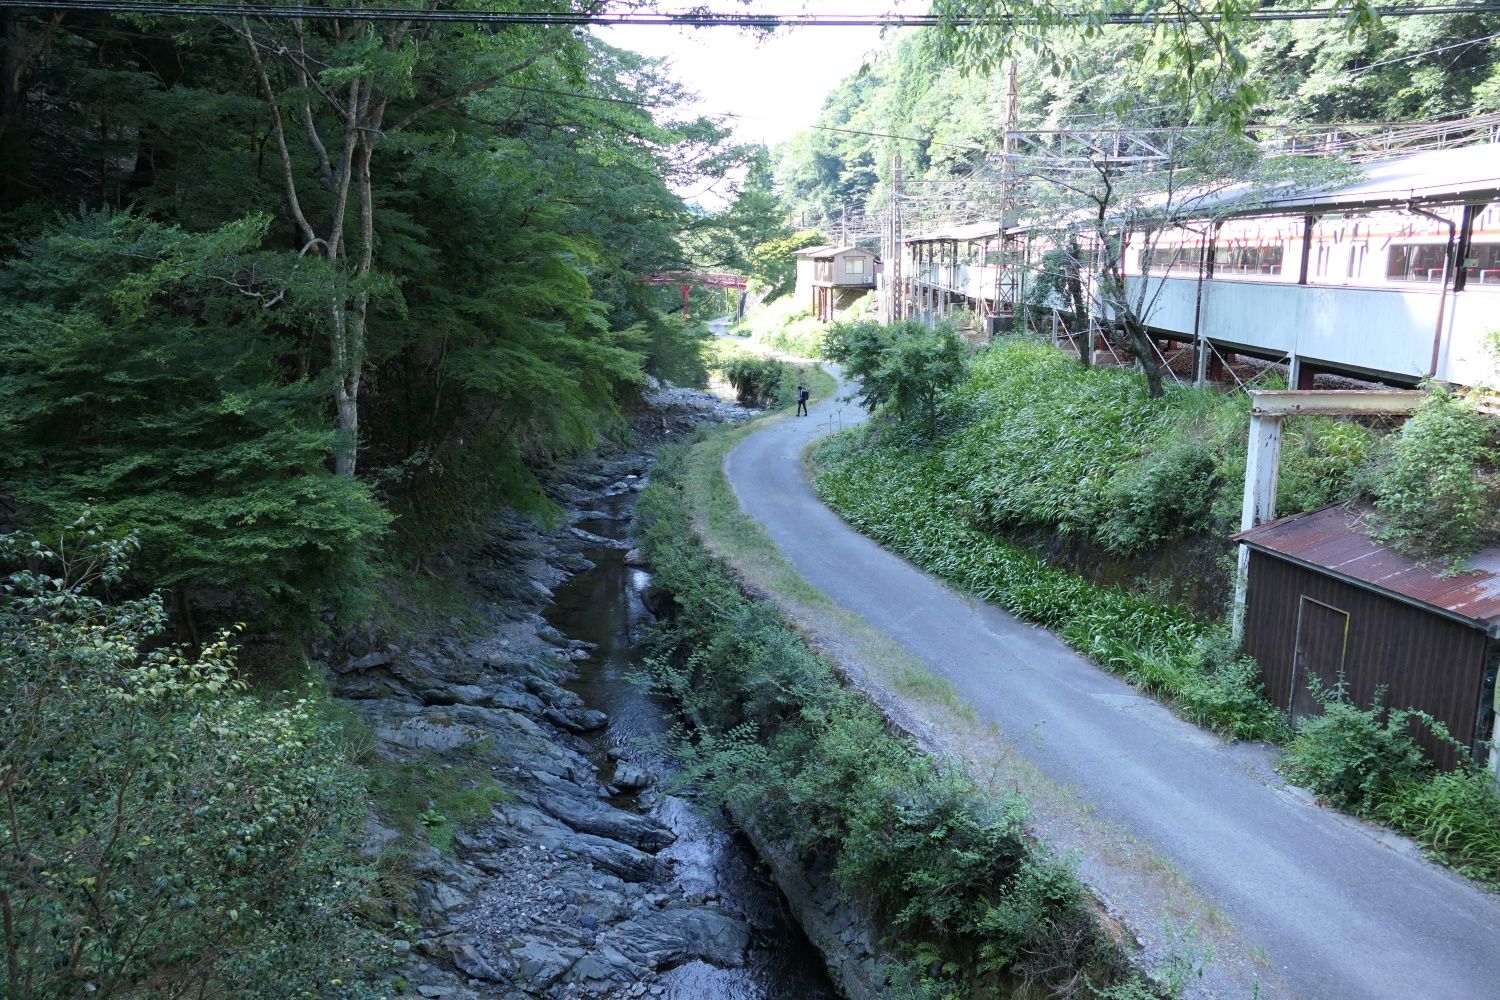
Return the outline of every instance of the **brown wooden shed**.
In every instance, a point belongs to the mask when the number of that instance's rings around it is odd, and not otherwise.
[[[1337,505],[1306,514],[1276,520],[1233,536],[1250,550],[1243,636],[1245,651],[1259,662],[1269,698],[1297,718],[1320,710],[1308,691],[1307,678],[1315,674],[1329,688],[1342,676],[1355,703],[1367,707],[1382,687],[1389,707],[1422,709],[1445,724],[1455,738],[1483,757],[1493,729],[1495,673],[1500,642],[1500,547],[1487,548],[1474,557],[1467,572],[1445,576],[1441,566],[1424,566],[1373,541],[1368,535],[1365,512]],[[1453,766],[1457,756],[1423,731],[1418,737],[1440,765]]]

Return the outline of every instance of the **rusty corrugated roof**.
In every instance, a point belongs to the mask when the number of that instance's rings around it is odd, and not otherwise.
[[[1500,624],[1500,545],[1484,548],[1470,560],[1467,569],[1455,575],[1444,575],[1445,566],[1422,564],[1370,539],[1367,532],[1367,511],[1338,504],[1305,514],[1283,518],[1231,536],[1237,541],[1334,574],[1359,584],[1482,626]]]

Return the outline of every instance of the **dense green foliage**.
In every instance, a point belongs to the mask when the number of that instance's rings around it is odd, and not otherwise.
[[[1459,747],[1461,764],[1453,772],[1436,772],[1412,736],[1415,727],[1428,727],[1441,738],[1450,739],[1444,726],[1423,713],[1387,708],[1379,703],[1363,709],[1350,703],[1339,689],[1315,692],[1324,711],[1303,721],[1281,765],[1287,776],[1337,806],[1361,816],[1386,822],[1416,839],[1437,858],[1478,881],[1500,886],[1500,795],[1491,772],[1467,757],[1467,748]]]
[[[277,370],[291,316],[262,309],[252,299],[222,296],[219,285],[244,269],[275,268],[282,262],[258,250],[268,220],[251,218],[199,236],[128,214],[97,213],[60,223],[0,271],[0,299],[13,304],[0,312],[0,425],[5,439],[0,475],[34,522],[65,525],[90,500],[101,522],[133,529],[142,544],[138,567],[159,585],[177,588],[180,603],[193,588],[216,587],[252,598],[284,620],[309,620],[327,603],[357,590],[371,543],[387,520],[366,484],[334,475],[326,466],[334,434],[321,405],[325,389],[313,378],[279,378]]]
[[[796,252],[806,248],[827,245],[827,238],[815,230],[804,230],[768,240],[753,247],[748,256],[753,287],[767,303],[790,294],[795,289],[797,266]]]
[[[318,19],[218,20],[8,10],[0,17],[5,85],[0,92],[0,477],[20,525],[46,530],[68,521],[91,499],[115,530],[139,534],[138,570],[177,592],[176,613],[194,604],[222,622],[230,613],[261,626],[310,625],[325,606],[352,613],[370,600],[374,548],[407,560],[479,527],[474,511],[495,504],[543,505],[534,470],[624,428],[623,414],[649,375],[691,382],[705,377],[706,330],[682,318],[676,289],[642,285],[640,276],[683,267],[745,268],[749,249],[783,232],[764,149],[730,145],[722,127],[672,111],[685,96],[655,63],[563,26],[533,25],[495,33],[477,25]],[[722,214],[690,210],[672,189],[748,168]]]
[[[1075,877],[1065,865],[1030,844],[1024,833],[1025,804],[1014,796],[989,797],[958,771],[934,764],[905,738],[891,732],[868,702],[841,686],[830,664],[814,654],[774,606],[746,597],[732,573],[703,547],[693,532],[687,474],[690,446],[665,448],[638,509],[640,532],[660,585],[673,595],[677,608],[657,634],[651,667],[657,685],[677,699],[699,723],[680,744],[690,780],[776,839],[793,839],[807,857],[827,863],[847,893],[870,902],[891,931],[891,944],[907,963],[893,972],[909,996],[958,998],[988,995],[999,986],[1030,980],[1058,988],[1072,980],[1075,995],[1091,995],[1074,977],[1080,969],[1105,979],[1118,974],[1118,960],[1094,926]]]
[[[1378,461],[1372,477],[1376,514],[1372,536],[1413,557],[1448,561],[1456,567],[1500,533],[1500,423],[1478,412],[1471,401],[1440,386],[1432,386],[1427,397]]]
[[[735,390],[739,402],[746,405],[781,408],[795,401],[795,395],[805,376],[797,366],[771,357],[735,351],[727,353],[717,365],[724,378]]]
[[[845,374],[859,385],[857,392],[863,405],[871,411],[887,407],[893,415],[916,426],[929,439],[937,433],[940,400],[963,378],[968,349],[953,327],[943,322],[932,328],[912,319],[888,325],[867,320],[835,324],[826,336],[824,355],[843,366]]]
[[[1151,400],[1139,375],[1117,368],[1085,368],[1055,349],[1032,341],[1000,343],[975,359],[969,376],[948,401],[956,427],[939,442],[945,479],[976,525],[992,530],[1041,527],[1080,537],[1123,555],[1147,551],[1170,539],[1227,534],[1239,521],[1248,410],[1246,396],[1172,387],[1161,400]],[[1375,435],[1361,426],[1304,417],[1285,428],[1278,515],[1303,511],[1357,494],[1361,465]]]
[[[5,959],[0,995],[16,1000],[80,997],[365,998],[372,950],[347,914],[361,896],[366,875],[354,861],[353,838],[366,816],[355,771],[344,762],[319,719],[311,695],[271,706],[246,693],[235,672],[233,648],[223,636],[194,654],[160,643],[166,617],[158,594],[130,600],[102,597],[121,586],[134,540],[109,541],[90,522],[77,522],[51,545],[20,535],[4,536],[4,563],[11,567],[0,612],[0,799],[0,947]]]
[[[859,72],[846,78],[828,97],[817,123],[821,130],[800,133],[777,150],[776,175],[789,209],[823,223],[838,219],[842,208],[879,208],[888,193],[892,153],[900,152],[905,180],[962,180],[979,197],[994,190],[976,182],[995,179],[985,166],[986,151],[999,147],[998,125],[1006,120],[1007,76],[993,32],[974,34],[968,51],[954,59],[952,46],[928,32],[907,32]],[[1234,43],[1245,58],[1245,77],[1261,91],[1248,110],[1252,123],[1388,122],[1500,110],[1500,47],[1483,13],[1392,18],[1351,36],[1325,21],[1263,22],[1237,28]],[[1162,40],[1151,30],[1132,27],[1092,28],[1080,23],[1077,31],[1050,34],[1048,52],[1029,51],[1024,37],[1013,38],[1018,81],[1018,110],[1022,128],[1054,128],[1126,107],[1164,127],[1184,120],[1178,96],[1168,92],[1184,77],[1181,63],[1156,63]],[[1472,43],[1424,57],[1409,57],[1460,42]],[[1051,16],[1066,17],[1077,12],[1054,7]]]

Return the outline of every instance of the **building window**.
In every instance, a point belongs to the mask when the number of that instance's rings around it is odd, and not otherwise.
[[[1387,250],[1386,279],[1397,281],[1441,281],[1444,276],[1445,245],[1427,245],[1393,244]]]
[[[855,275],[862,275],[864,272],[864,266],[865,262],[863,258],[854,257],[845,260],[845,268],[846,274]]]

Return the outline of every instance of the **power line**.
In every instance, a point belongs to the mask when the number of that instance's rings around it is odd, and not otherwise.
[[[769,30],[788,27],[936,27],[973,25],[981,19],[927,14],[802,14],[618,12],[514,12],[404,8],[371,8],[330,10],[327,6],[217,3],[117,2],[113,0],[0,0],[0,8],[26,8],[63,11],[273,19],[316,18],[350,20],[477,24],[482,25],[727,27]],[[1430,6],[1386,6],[1372,9],[1381,17],[1500,13],[1500,2]],[[1144,12],[1110,12],[1102,18],[1104,24],[1150,26],[1200,22],[1198,17]],[[1331,8],[1265,8],[1243,14],[1249,21],[1285,21],[1327,19],[1334,15]],[[985,24],[1022,25],[1038,23],[1036,18],[1003,15],[982,19]],[[1082,20],[1092,12],[1078,10],[1077,19]]]
[[[1500,38],[1500,31],[1486,36],[1470,39],[1402,56],[1392,58],[1357,67],[1353,67],[1346,71],[1348,75],[1355,75],[1376,68],[1408,61],[1419,58]]]
[[[589,100],[619,104],[651,110],[681,110],[681,106],[633,99],[550,89],[526,85],[498,83],[495,86],[518,91],[584,100]],[[807,129],[905,141],[971,152],[981,151],[984,147],[979,143],[965,145],[942,142],[922,137],[812,124],[803,127]],[[774,119],[731,112],[717,112],[707,116],[753,121],[770,121]]]

